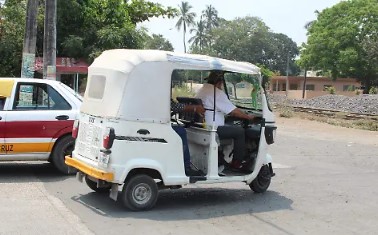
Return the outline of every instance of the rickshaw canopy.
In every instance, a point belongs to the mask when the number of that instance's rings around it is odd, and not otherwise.
[[[84,97],[84,101],[81,107],[82,112],[98,116],[129,120],[162,123],[170,123],[170,115],[171,78],[173,70],[221,70],[231,72],[247,74],[260,74],[260,69],[256,66],[247,62],[239,62],[202,55],[192,54],[187,54],[156,50],[144,50],[117,49],[105,51],[89,66],[87,86]]]

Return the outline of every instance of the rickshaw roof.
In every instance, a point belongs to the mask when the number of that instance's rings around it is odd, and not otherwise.
[[[123,49],[106,50],[94,61],[90,67],[97,67],[110,68],[127,73],[135,67],[145,62],[168,62],[176,65],[178,69],[199,70],[220,70],[239,73],[254,74],[260,74],[260,69],[256,66],[247,62],[240,62],[203,55],[195,54],[189,54],[157,50],[145,50]],[[132,66],[123,66],[125,62]]]

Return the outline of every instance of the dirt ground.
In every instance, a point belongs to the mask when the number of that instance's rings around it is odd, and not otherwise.
[[[352,128],[349,128],[332,125],[326,123],[310,120],[305,119],[298,117],[294,117],[288,118],[280,117],[276,113],[276,120],[279,132],[283,131],[288,132],[295,134],[296,132],[299,136],[303,130],[305,130],[318,138],[332,140],[337,140],[352,141],[356,143],[365,144],[370,144],[378,146],[378,131],[369,131]]]

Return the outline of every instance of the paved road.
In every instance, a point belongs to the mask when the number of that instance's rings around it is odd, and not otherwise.
[[[74,232],[81,234],[207,234],[355,234],[375,234],[378,230],[377,216],[378,206],[378,166],[378,133],[336,127],[309,121],[293,119],[279,119],[279,130],[276,144],[271,149],[277,173],[268,192],[262,195],[253,193],[246,185],[233,183],[212,185],[208,189],[204,186],[162,191],[154,211],[133,213],[124,210],[119,202],[114,202],[105,195],[100,195],[90,191],[85,184],[78,183],[74,177],[62,177],[56,174],[54,169],[48,164],[0,164],[0,211],[4,217],[0,221],[0,233],[29,234],[70,234]],[[26,199],[30,197],[30,204],[25,205]]]

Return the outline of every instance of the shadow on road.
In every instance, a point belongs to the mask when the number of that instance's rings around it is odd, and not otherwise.
[[[124,208],[119,200],[115,202],[109,198],[107,194],[91,193],[70,198],[73,200],[85,206],[101,216],[116,218],[125,218],[129,217],[143,219],[147,219],[159,221],[192,220],[205,219],[235,215],[250,214],[281,210],[291,210],[292,201],[276,192],[272,191],[268,191],[263,194],[257,194],[248,189],[207,188],[186,188],[178,190],[163,190],[159,192],[159,197],[155,208],[150,211],[144,212],[131,212]]]
[[[41,182],[39,181],[48,182],[52,182],[61,181],[74,176],[70,176],[64,175],[57,170],[51,163],[45,162],[2,162],[0,165],[0,183],[11,183],[20,182],[18,183],[27,182]]]

